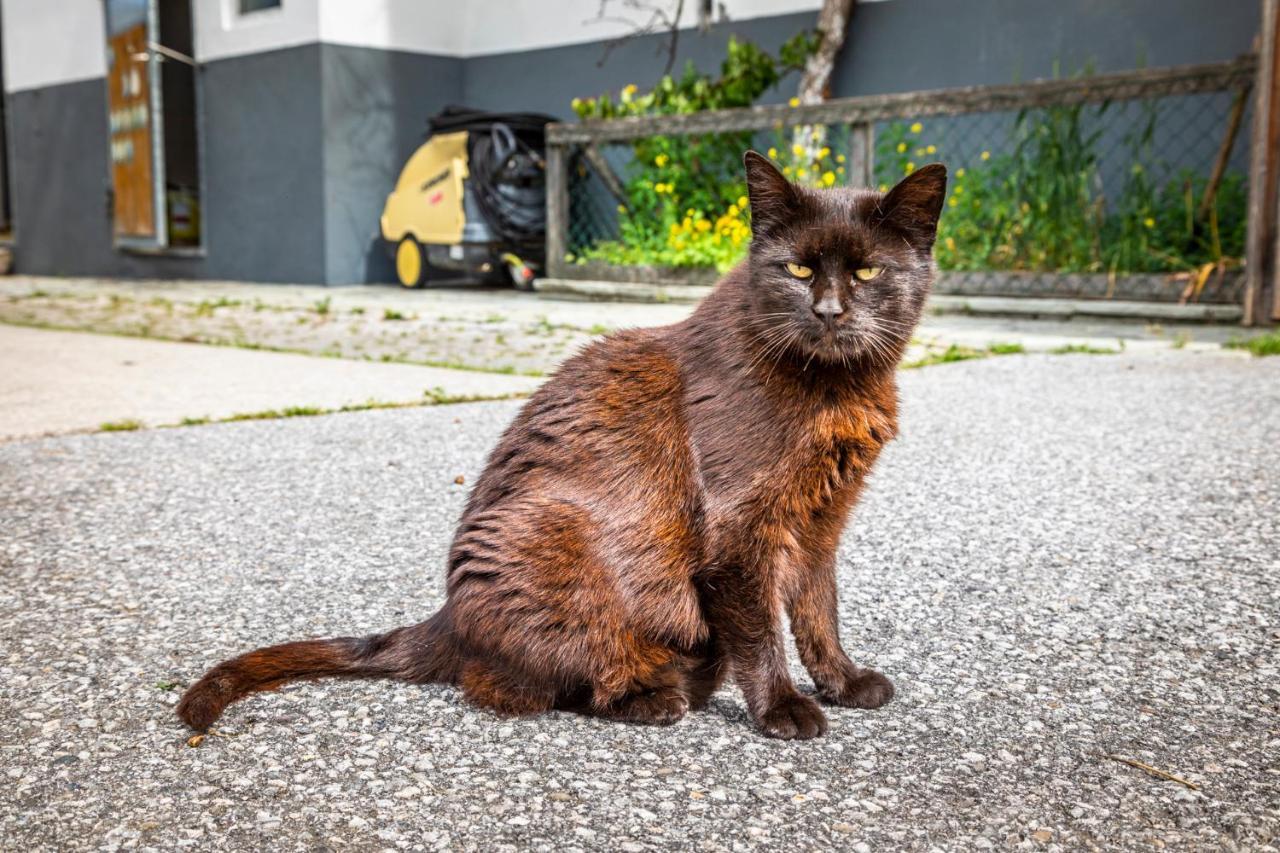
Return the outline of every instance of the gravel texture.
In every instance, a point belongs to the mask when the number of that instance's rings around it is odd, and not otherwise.
[[[490,403],[43,440],[0,446],[0,847],[16,850],[96,848],[589,850],[902,849],[1278,849],[1280,802],[1280,360],[1174,352],[1136,356],[1026,356],[949,364],[903,373],[903,437],[887,449],[840,553],[842,628],[854,659],[881,667],[897,682],[898,699],[878,712],[830,709],[831,734],[813,742],[770,742],[752,730],[736,691],[722,691],[707,711],[660,730],[557,714],[512,722],[466,708],[453,688],[372,682],[316,682],[253,698],[231,709],[218,732],[193,749],[171,710],[181,689],[216,660],[266,642],[382,629],[427,617],[442,598],[442,559],[467,486],[516,404]],[[1106,757],[1136,759],[1200,786],[1197,790]]]

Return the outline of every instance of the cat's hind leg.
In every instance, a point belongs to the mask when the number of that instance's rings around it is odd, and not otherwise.
[[[685,679],[680,669],[675,664],[669,664],[650,674],[643,684],[637,684],[630,690],[619,696],[600,701],[600,693],[586,712],[603,718],[634,723],[654,725],[668,725],[676,722],[684,716],[691,706],[685,690]]]
[[[530,677],[494,661],[471,659],[463,665],[458,682],[464,695],[471,703],[503,716],[533,716],[550,710],[555,706],[556,690],[552,685]]]

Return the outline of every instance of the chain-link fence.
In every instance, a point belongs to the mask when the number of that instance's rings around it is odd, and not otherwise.
[[[940,272],[935,289],[942,293],[1240,303],[1247,209],[1249,94],[1255,63],[1248,56],[1236,62],[1007,86],[855,98],[802,107],[765,107],[549,127],[549,272],[552,277],[664,283],[710,283],[744,255],[750,231],[740,156],[749,147],[767,154],[792,180],[816,187],[843,185],[887,188],[924,162],[943,161],[950,170],[949,189],[935,252]]]

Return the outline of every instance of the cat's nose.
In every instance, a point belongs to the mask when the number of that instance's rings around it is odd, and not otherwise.
[[[837,294],[833,288],[820,299],[813,304],[813,311],[828,324],[833,322],[845,311]]]

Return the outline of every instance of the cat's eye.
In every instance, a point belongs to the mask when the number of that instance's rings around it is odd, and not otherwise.
[[[868,267],[856,269],[854,273],[857,279],[864,282],[873,280],[881,275],[883,271],[883,267]]]
[[[813,275],[812,269],[803,265],[792,263],[787,263],[786,266],[787,271],[796,278],[807,279]]]

